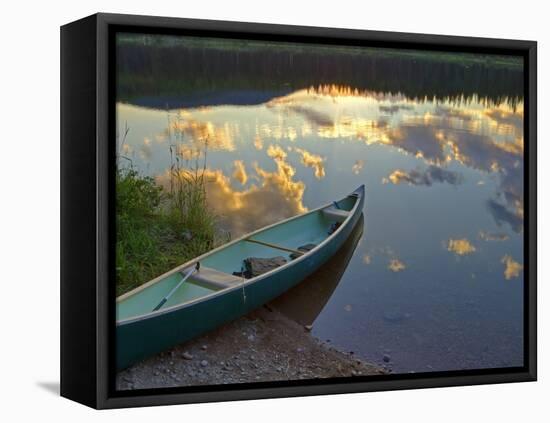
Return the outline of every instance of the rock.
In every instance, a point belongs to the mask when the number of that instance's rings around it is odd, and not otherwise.
[[[202,345],[201,348],[203,351],[207,350],[207,345]]]
[[[391,358],[388,354],[384,354],[383,357],[383,361],[387,363],[389,363],[391,359]]]
[[[175,364],[173,363],[175,362],[171,361],[170,360],[169,365],[173,366]]]
[[[184,358],[186,360],[191,360],[193,359],[193,355],[189,354],[191,353],[185,352],[182,354],[182,358]]]
[[[307,332],[308,330],[308,332],[312,330],[313,328],[313,326],[311,325],[305,325],[304,327]]]
[[[159,376],[160,374],[160,372],[159,371],[155,371],[154,374],[154,376]]]
[[[202,360],[200,363],[201,366],[203,367],[207,367],[208,365],[208,361],[206,360]]]

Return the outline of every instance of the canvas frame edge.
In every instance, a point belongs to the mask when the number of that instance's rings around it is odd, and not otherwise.
[[[96,326],[93,342],[95,349],[92,383],[95,388],[95,397],[82,403],[98,409],[271,398],[427,388],[532,381],[537,380],[537,305],[536,301],[537,247],[536,177],[537,173],[536,151],[537,99],[537,43],[533,41],[496,39],[419,34],[250,23],[98,13],[91,16],[96,21],[96,62],[88,68],[96,77],[96,102],[91,106],[96,116],[96,131],[93,137],[96,149],[95,168],[96,191],[88,193],[96,197],[96,216],[93,224],[96,229],[95,239],[91,240],[96,250],[95,298],[86,306],[92,308]],[[163,393],[162,388],[155,394],[113,395],[111,380],[113,366],[109,364],[109,353],[112,341],[108,335],[112,321],[112,307],[113,291],[109,286],[109,232],[112,228],[109,218],[112,212],[112,194],[109,190],[109,181],[111,177],[109,141],[114,125],[110,118],[113,106],[112,95],[114,83],[110,70],[113,54],[108,47],[113,29],[124,27],[147,27],[153,30],[177,30],[211,31],[244,35],[303,37],[319,40],[355,40],[378,44],[402,45],[408,48],[427,48],[504,51],[514,51],[525,58],[526,125],[525,130],[527,150],[525,158],[528,165],[525,180],[529,221],[525,235],[526,291],[525,304],[528,308],[525,324],[527,365],[521,371],[463,375],[452,371],[448,375],[424,374],[413,377],[395,377],[385,380],[377,379],[291,386],[247,387],[226,390],[223,386],[208,392]],[[87,334],[81,334],[70,343],[87,343]],[[62,395],[78,401],[72,393],[64,393],[62,380]],[[70,229],[62,220],[62,227]]]

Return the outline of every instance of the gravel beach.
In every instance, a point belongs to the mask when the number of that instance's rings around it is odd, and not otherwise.
[[[214,385],[271,381],[279,381],[384,374],[386,370],[378,366],[359,360],[350,354],[340,352],[313,337],[308,329],[269,306],[265,306],[235,321],[225,325],[207,334],[152,357],[118,373],[116,383],[119,390],[206,385]]]

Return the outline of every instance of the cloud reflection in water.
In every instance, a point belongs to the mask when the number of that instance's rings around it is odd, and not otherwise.
[[[185,109],[171,116],[168,129],[147,135],[149,139],[165,139],[171,135],[178,141],[180,155],[189,160],[195,158],[196,146],[207,143],[209,152],[207,193],[209,201],[233,235],[238,235],[306,210],[304,195],[307,186],[317,183],[333,183],[343,165],[356,184],[367,180],[371,167],[364,169],[367,151],[373,147],[405,157],[410,167],[403,166],[403,159],[385,173],[385,181],[397,185],[396,192],[445,184],[452,186],[474,186],[486,195],[483,203],[486,211],[503,233],[498,240],[509,241],[507,229],[520,234],[523,230],[524,210],[523,177],[523,104],[503,102],[496,106],[475,98],[467,101],[426,100],[411,100],[397,94],[376,93],[333,85],[326,85],[297,91],[271,100],[264,104],[247,106],[218,106],[200,109]],[[165,144],[150,143],[146,145],[124,145],[126,155],[145,147],[149,148],[148,157],[154,161]],[[448,249],[458,255],[472,254],[476,248],[464,238],[447,245]],[[334,141],[350,144],[351,149],[333,150]],[[496,228],[471,228],[475,237],[481,229],[493,234]],[[492,240],[497,237],[480,235],[481,239]],[[394,268],[402,270],[396,261]]]

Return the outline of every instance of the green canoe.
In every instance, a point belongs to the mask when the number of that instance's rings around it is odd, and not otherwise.
[[[365,194],[363,185],[351,194],[340,200],[255,231],[194,259],[117,298],[116,303],[116,366],[119,371],[138,361],[202,334],[251,311],[279,296],[313,273],[339,250],[349,237],[362,214]],[[283,257],[287,262],[262,274],[248,278],[234,275],[243,271],[243,262],[250,258],[270,258]],[[307,245],[311,248],[306,251],[299,248]],[[164,299],[162,306],[155,310]]]

